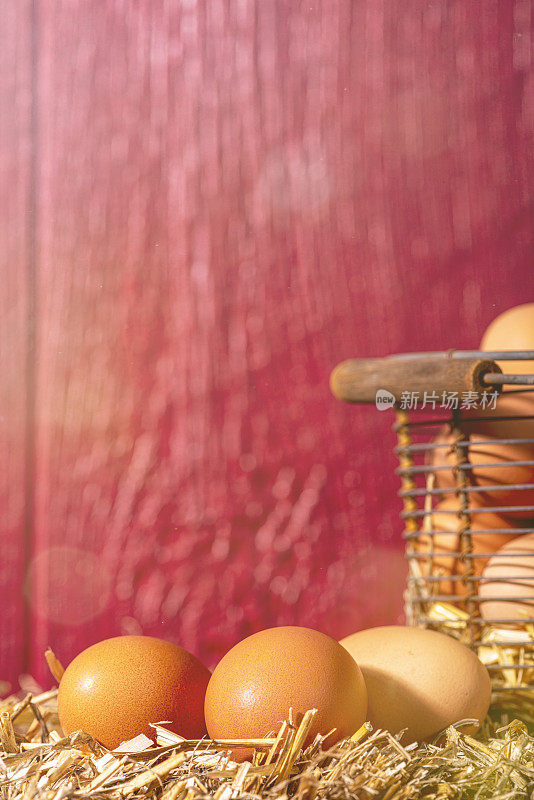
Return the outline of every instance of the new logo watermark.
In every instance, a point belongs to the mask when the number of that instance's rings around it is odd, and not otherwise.
[[[384,389],[379,389],[376,393],[375,401],[376,407],[379,411],[387,410],[393,407],[395,403],[395,399],[394,395],[390,392]]]

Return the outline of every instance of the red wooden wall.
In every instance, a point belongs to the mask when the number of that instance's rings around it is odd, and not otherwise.
[[[329,396],[328,373],[340,359],[414,349],[476,346],[486,324],[503,308],[534,298],[531,165],[534,107],[531,0],[309,0],[4,0],[1,27],[0,159],[6,183],[0,197],[1,463],[0,677],[14,681],[23,670],[48,683],[42,652],[50,643],[63,661],[102,636],[141,631],[174,639],[212,664],[236,640],[264,626],[293,623],[315,626],[335,636],[400,617],[403,573],[389,416],[368,408],[346,408]]]

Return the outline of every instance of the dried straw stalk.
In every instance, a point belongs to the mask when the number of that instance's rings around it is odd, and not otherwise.
[[[36,696],[28,694],[22,699],[12,696],[0,702],[0,797],[11,800],[138,800],[149,797],[164,800],[298,800],[409,800],[422,797],[433,800],[529,798],[534,790],[534,739],[523,722],[513,721],[498,730],[486,723],[483,741],[464,735],[455,727],[449,728],[442,743],[402,746],[402,741],[383,731],[373,731],[367,723],[351,737],[324,751],[325,737],[318,737],[310,746],[304,746],[316,712],[310,709],[298,722],[291,713],[278,732],[258,740],[226,740],[222,742],[186,740],[158,725],[153,726],[157,747],[143,735],[110,752],[82,731],[64,738],[59,727],[56,703],[57,690]],[[230,751],[255,748],[252,761],[239,764],[231,760]]]

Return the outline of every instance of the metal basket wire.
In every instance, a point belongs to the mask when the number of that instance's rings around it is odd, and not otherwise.
[[[525,698],[534,723],[534,561],[531,574],[520,579],[533,587],[527,596],[514,594],[515,574],[484,575],[486,565],[498,553],[503,542],[517,543],[534,531],[534,505],[522,503],[523,496],[534,490],[534,483],[481,483],[477,476],[479,471],[503,468],[502,459],[473,462],[477,425],[511,423],[514,436],[488,436],[484,446],[533,448],[533,458],[505,461],[505,468],[534,468],[534,375],[504,374],[494,362],[534,360],[534,351],[506,352],[450,351],[446,353],[410,354],[374,360],[371,373],[365,360],[345,362],[335,369],[331,381],[333,393],[342,399],[354,402],[373,402],[381,391],[395,397],[398,473],[409,572],[405,597],[407,624],[434,629],[456,637],[475,650],[490,672],[494,693],[503,703],[525,710]],[[450,368],[452,386],[475,386],[465,392],[491,390],[495,408],[474,413],[459,406],[452,409],[409,407],[402,399],[412,385],[425,386],[425,394],[447,391],[447,372]],[[522,613],[490,618],[483,611],[492,602],[519,604]],[[526,399],[525,408],[533,413],[500,414],[500,407],[512,398]],[[440,509],[439,514],[449,513],[454,521],[446,530],[435,526],[439,507],[448,498],[454,498],[455,508]],[[479,514],[505,520],[503,527],[483,528],[476,521]],[[534,552],[524,553],[519,545],[517,553],[507,548],[505,560],[534,559]],[[402,391],[400,366],[404,362],[411,367],[406,373],[406,389]],[[436,463],[437,452],[447,452],[447,464]],[[440,365],[441,376],[434,379],[432,364]],[[493,537],[500,546],[480,546]],[[453,479],[447,486],[440,478],[439,472]],[[501,594],[504,583],[510,587],[510,595]],[[392,370],[397,373],[388,386],[387,379]],[[493,596],[494,586],[502,587],[498,596]],[[511,387],[496,399],[502,387]],[[424,361],[431,369],[418,368]],[[448,537],[455,546],[443,544]],[[521,502],[508,501],[516,495]],[[499,492],[507,501],[499,502]]]

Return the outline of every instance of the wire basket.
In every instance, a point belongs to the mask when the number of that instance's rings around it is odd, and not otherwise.
[[[534,351],[506,352],[452,351],[447,352],[397,355],[381,359],[347,360],[332,372],[331,387],[336,397],[349,402],[374,403],[381,408],[394,408],[400,491],[409,572],[405,597],[407,624],[438,630],[459,639],[477,652],[491,674],[495,703],[509,707],[534,723],[534,375],[519,374],[516,362],[512,372],[504,374],[496,362],[534,360]]]

